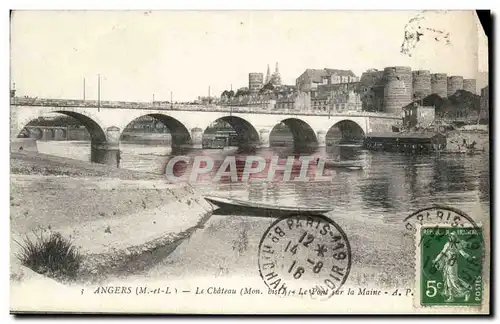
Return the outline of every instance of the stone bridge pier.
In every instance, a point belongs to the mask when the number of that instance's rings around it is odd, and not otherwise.
[[[259,130],[260,142],[260,147],[266,148],[270,147],[270,138],[269,140],[271,130],[267,128],[263,128]]]
[[[320,129],[317,133],[318,148],[319,147],[325,147],[326,145],[326,139],[327,131],[321,130]]]
[[[120,136],[121,132],[120,128],[114,126],[110,126],[105,130],[106,140],[92,139],[91,144],[91,162],[112,165],[119,167],[121,158],[120,143]]]
[[[362,139],[367,132],[375,132],[392,131],[392,125],[400,120],[398,116],[370,113],[321,115],[296,112],[272,112],[243,107],[236,109],[224,107],[205,107],[179,106],[172,109],[147,107],[141,108],[112,107],[108,108],[80,105],[69,102],[67,106],[61,101],[54,101],[55,106],[45,101],[36,105],[36,100],[23,103],[23,98],[11,101],[11,137],[16,138],[21,130],[31,121],[42,116],[54,116],[54,114],[61,114],[75,118],[88,130],[91,138],[91,162],[101,163],[119,166],[121,158],[120,149],[120,138],[122,133],[133,121],[145,116],[149,116],[163,123],[169,130],[172,138],[171,143],[172,148],[188,148],[201,149],[203,135],[209,125],[222,120],[231,125],[238,135],[238,145],[243,148],[269,147],[271,134],[275,126],[285,124],[291,131],[296,147],[320,147],[328,145],[326,139],[341,134],[342,139]],[[62,134],[51,131],[51,138],[61,138]]]
[[[195,127],[191,129],[191,144],[190,146],[194,149],[201,149],[202,147],[202,142],[204,130],[201,128],[199,127]]]

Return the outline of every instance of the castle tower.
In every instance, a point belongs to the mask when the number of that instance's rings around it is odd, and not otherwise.
[[[431,92],[438,95],[442,98],[446,98],[447,96],[447,74],[443,73],[433,73],[435,74],[431,74]]]
[[[463,77],[461,76],[449,76],[447,80],[447,96],[449,97],[456,93],[459,90],[463,90]]]
[[[263,73],[249,73],[249,91],[252,93],[256,93],[260,91],[258,90],[261,90],[263,86]]]
[[[471,93],[476,94],[476,80],[474,79],[463,79],[463,90],[467,91]]]
[[[266,84],[267,84],[271,81],[271,77],[269,64],[268,63],[266,76],[265,83]]]
[[[383,77],[385,82],[384,93],[384,111],[392,114],[399,115],[401,114],[403,107],[412,102],[413,90],[413,75],[410,67],[406,66],[396,66],[392,67],[385,67]]]

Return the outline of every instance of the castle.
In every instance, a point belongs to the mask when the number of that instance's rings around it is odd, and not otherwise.
[[[383,112],[398,115],[404,113],[403,108],[414,101],[420,100],[432,94],[436,94],[443,98],[450,97],[458,91],[463,90],[476,94],[476,79],[465,79],[460,76],[449,76],[443,73],[432,73],[427,70],[413,70],[407,66],[398,66],[386,67],[381,70],[371,69],[366,71],[359,77],[351,70],[333,69],[329,68],[319,69],[306,69],[296,80],[296,85],[283,85],[279,69],[277,62],[273,74],[268,64],[265,79],[263,73],[249,73],[248,87],[241,88],[232,96],[225,96],[221,98],[221,104],[229,104],[260,107],[266,109],[305,110],[321,112],[365,111]]]

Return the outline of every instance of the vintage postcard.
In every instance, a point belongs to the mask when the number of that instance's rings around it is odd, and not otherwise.
[[[10,307],[11,313],[278,314],[489,314],[491,293],[490,160],[488,38],[481,22],[489,22],[489,12],[443,10],[401,11],[184,11],[12,10],[10,18]]]

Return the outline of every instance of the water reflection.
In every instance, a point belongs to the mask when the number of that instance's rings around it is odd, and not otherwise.
[[[365,151],[360,148],[361,147],[349,146],[329,146],[327,147],[326,147],[325,151],[328,155],[332,157],[336,157],[340,160],[363,160],[363,158]]]
[[[362,160],[366,169],[359,171],[339,172],[333,170],[331,182],[278,182],[256,181],[232,183],[228,181],[214,182],[209,181],[192,184],[207,194],[216,194],[266,203],[289,205],[305,205],[317,207],[331,207],[340,213],[357,217],[371,217],[382,214],[385,220],[391,222],[403,218],[402,213],[424,207],[434,203],[443,203],[465,208],[480,201],[483,209],[489,209],[489,168],[488,155],[465,156],[461,155],[447,155],[439,156],[427,155],[417,156],[365,151],[357,147],[341,146],[321,148],[303,148],[299,149],[292,147],[262,148],[250,153],[240,150],[198,150],[186,149],[179,151],[192,159],[198,155],[210,156],[216,162],[211,177],[227,156],[235,156],[240,159],[237,174],[241,178],[246,155],[255,154],[269,160],[275,155],[284,160],[289,156],[299,157],[304,155],[323,156],[336,160]],[[174,152],[164,146],[148,146],[129,144],[122,144],[122,168],[159,173],[164,173],[166,164],[174,156]],[[39,152],[88,160],[89,146],[87,142],[39,142]],[[301,170],[295,169],[295,175]]]
[[[333,209],[328,216],[339,224],[349,236],[352,248],[353,267],[348,282],[363,285],[377,281],[382,285],[394,287],[408,286],[414,275],[414,241],[403,228],[403,219],[416,210],[436,204],[444,204],[463,210],[478,222],[489,225],[489,164],[487,155],[468,156],[415,156],[390,153],[365,151],[355,147],[333,147],[298,150],[294,148],[281,147],[256,150],[253,154],[269,159],[274,156],[282,158],[311,154],[325,156],[335,160],[362,160],[366,168],[360,171],[333,172],[331,181],[289,182],[254,181],[233,183],[229,181],[213,182],[209,181],[192,183],[203,194],[217,195],[286,206],[328,207]],[[136,274],[140,278],[179,278],[190,280],[195,276],[231,276],[244,277],[253,273],[258,278],[257,254],[259,239],[274,219],[245,215],[213,215],[203,229],[198,230],[188,239],[180,244],[172,254],[159,255],[157,264]],[[123,156],[122,167],[143,171],[161,173],[174,154],[167,148],[122,144]],[[89,145],[84,143],[45,142],[39,144],[40,152],[88,160]],[[228,156],[236,156],[243,159],[251,153],[235,150],[183,150],[183,154],[193,159],[198,155],[211,156],[218,166]]]
[[[365,208],[370,209],[378,208],[389,209],[393,209],[394,207],[390,200],[390,186],[391,186],[389,178],[385,177],[380,177],[368,183],[360,185],[360,190],[361,196],[365,204]]]

